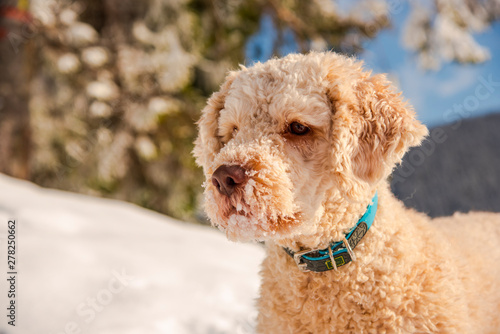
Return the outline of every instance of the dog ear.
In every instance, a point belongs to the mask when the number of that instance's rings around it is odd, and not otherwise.
[[[209,170],[210,163],[214,160],[216,153],[221,149],[222,145],[218,137],[218,120],[220,112],[224,107],[226,97],[233,81],[236,76],[237,72],[230,72],[227,76],[219,91],[212,94],[212,96],[208,99],[207,104],[201,113],[201,117],[197,123],[199,129],[197,138],[194,144],[193,154],[196,159],[196,163],[203,168],[205,173],[209,173],[214,172]]]
[[[412,107],[402,99],[401,94],[397,92],[384,75],[377,75],[371,76],[369,72],[362,72],[362,63],[348,59],[349,66],[355,71],[344,73],[335,73],[328,93],[334,107],[333,126],[334,147],[336,162],[336,174],[340,177],[343,187],[347,194],[355,196],[359,189],[372,185],[390,174],[396,163],[400,162],[404,154],[410,147],[419,145],[428,132],[426,127],[416,120]],[[348,76],[349,81],[340,79],[343,74]]]
[[[371,183],[389,175],[396,164],[400,162],[405,153],[410,147],[419,145],[428,132],[427,128],[418,121],[412,108],[386,79],[385,75],[375,75],[361,81],[356,90],[358,96],[361,121],[358,130],[358,142],[357,149],[353,158],[353,165],[355,174],[364,180]]]

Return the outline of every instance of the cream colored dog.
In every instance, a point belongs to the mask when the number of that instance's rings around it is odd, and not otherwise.
[[[258,332],[267,333],[500,333],[498,317],[500,310],[500,217],[494,214],[476,213],[431,221],[427,216],[405,208],[390,192],[386,179],[409,147],[419,145],[428,130],[415,119],[411,108],[392,87],[383,75],[373,75],[363,70],[361,62],[333,53],[311,53],[307,55],[291,55],[230,73],[219,91],[210,98],[199,122],[199,136],[196,141],[194,153],[206,176],[205,190],[207,215],[232,241],[265,240],[267,255],[262,268],[262,283],[259,303]]]

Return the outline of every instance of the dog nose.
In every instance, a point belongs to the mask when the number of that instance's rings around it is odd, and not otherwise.
[[[243,184],[247,181],[248,177],[245,169],[239,166],[234,165],[232,166],[222,165],[216,169],[212,176],[212,183],[218,190],[221,194],[229,197],[234,191],[237,187]]]

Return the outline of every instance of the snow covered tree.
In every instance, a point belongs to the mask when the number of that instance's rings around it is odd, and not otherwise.
[[[42,185],[122,199],[184,218],[193,210],[200,179],[190,155],[191,143],[195,133],[194,123],[203,98],[192,85],[194,66],[201,59],[196,34],[198,29],[196,16],[187,7],[186,1],[173,2],[153,0],[148,2],[96,1],[32,1],[32,10],[43,26],[35,41],[40,63],[33,77],[30,106],[34,148],[31,162],[32,178]]]
[[[421,64],[424,68],[437,69],[445,62],[456,61],[462,63],[479,63],[488,60],[490,56],[488,49],[480,45],[474,38],[474,33],[482,32],[490,26],[491,22],[500,19],[500,0],[447,0],[419,1],[415,0],[411,2],[413,9],[405,25],[403,40],[405,46],[417,53]]]
[[[195,121],[206,97],[217,89],[227,70],[243,60],[245,42],[257,28],[262,13],[270,13],[276,20],[279,35],[289,26],[302,52],[314,47],[340,46],[345,34],[365,34],[372,38],[377,30],[389,24],[381,11],[366,18],[337,14],[334,6],[325,7],[326,1],[186,1],[149,0],[145,2],[44,0],[33,0],[31,9],[40,26],[39,33],[34,40],[38,61],[32,80],[30,106],[33,147],[31,162],[32,179],[42,185],[126,200],[185,219],[189,218],[196,207],[202,178],[191,157],[192,143],[196,132]],[[313,20],[315,25],[305,23]]]
[[[331,49],[351,54],[361,51],[363,42],[390,25],[391,19],[401,10],[402,2],[395,0],[362,0],[354,2],[323,0],[152,0],[143,1],[95,0],[30,0],[30,11],[34,17],[31,22],[21,22],[21,27],[33,32],[23,37],[20,47],[29,47],[30,56],[29,87],[29,115],[25,111],[24,128],[30,126],[23,138],[12,126],[7,140],[0,144],[0,169],[5,172],[10,167],[2,163],[16,152],[14,143],[27,141],[29,155],[16,158],[26,171],[21,177],[28,177],[41,185],[126,200],[184,219],[192,219],[197,207],[202,177],[191,156],[192,143],[196,133],[195,121],[207,97],[217,89],[227,70],[245,61],[245,55],[253,60],[264,60],[272,55],[282,55],[292,50],[300,52]],[[425,16],[419,6],[413,12],[406,31],[407,45],[421,54],[424,60],[434,57],[462,61],[480,61],[485,59],[485,51],[473,42],[471,33],[487,26],[498,14],[498,4],[493,0],[485,1],[434,0]],[[12,63],[25,57],[21,49],[18,57],[2,52]],[[12,95],[25,96],[21,101],[28,99],[21,90],[4,90]],[[4,81],[11,82],[17,73],[13,67]],[[3,110],[0,119],[14,119],[12,108],[10,117]],[[2,39],[6,44],[13,35],[11,31]]]

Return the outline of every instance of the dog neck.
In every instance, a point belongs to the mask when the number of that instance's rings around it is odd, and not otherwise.
[[[284,249],[295,261],[300,270],[305,272],[312,271],[319,272],[333,270],[337,271],[339,267],[343,266],[355,260],[354,249],[368,231],[372,224],[376,214],[378,202],[378,196],[376,192],[370,204],[363,215],[349,233],[346,233],[341,241],[331,242],[326,249],[308,249],[298,252],[294,252],[284,247]]]
[[[382,188],[382,197],[385,197],[384,185],[381,187],[374,187],[366,191],[366,193],[356,200],[348,199],[336,190],[332,190],[327,193],[323,204],[324,212],[321,218],[317,222],[313,222],[307,225],[305,230],[300,230],[291,237],[275,240],[276,244],[286,248],[294,252],[310,249],[325,249],[334,242],[342,240],[349,232],[353,230],[372,202],[374,194],[379,193],[378,188]]]
[[[300,271],[295,260],[282,248],[286,248],[294,253],[305,250],[318,249],[327,249],[332,243],[343,239],[353,228],[366,211],[368,206],[372,203],[372,197],[369,197],[367,202],[353,203],[344,200],[343,202],[330,202],[324,216],[329,218],[328,220],[324,219],[318,224],[317,233],[312,235],[298,235],[294,238],[270,241],[265,243],[272,249],[276,249],[272,253],[286,261],[293,271]],[[387,183],[382,183],[372,192],[377,192],[379,199],[378,210],[371,227],[366,233],[357,246],[353,251],[356,258],[355,266],[363,266],[368,264],[374,256],[380,256],[386,248],[386,243],[393,239],[392,234],[400,228],[391,225],[400,224],[396,216],[404,216],[405,208],[401,205],[396,205],[397,201],[392,194]],[[394,210],[388,211],[383,207],[392,207]],[[338,210],[336,215],[332,210],[335,206]],[[345,271],[344,267],[339,267],[339,272]],[[327,269],[335,269],[333,266]]]

